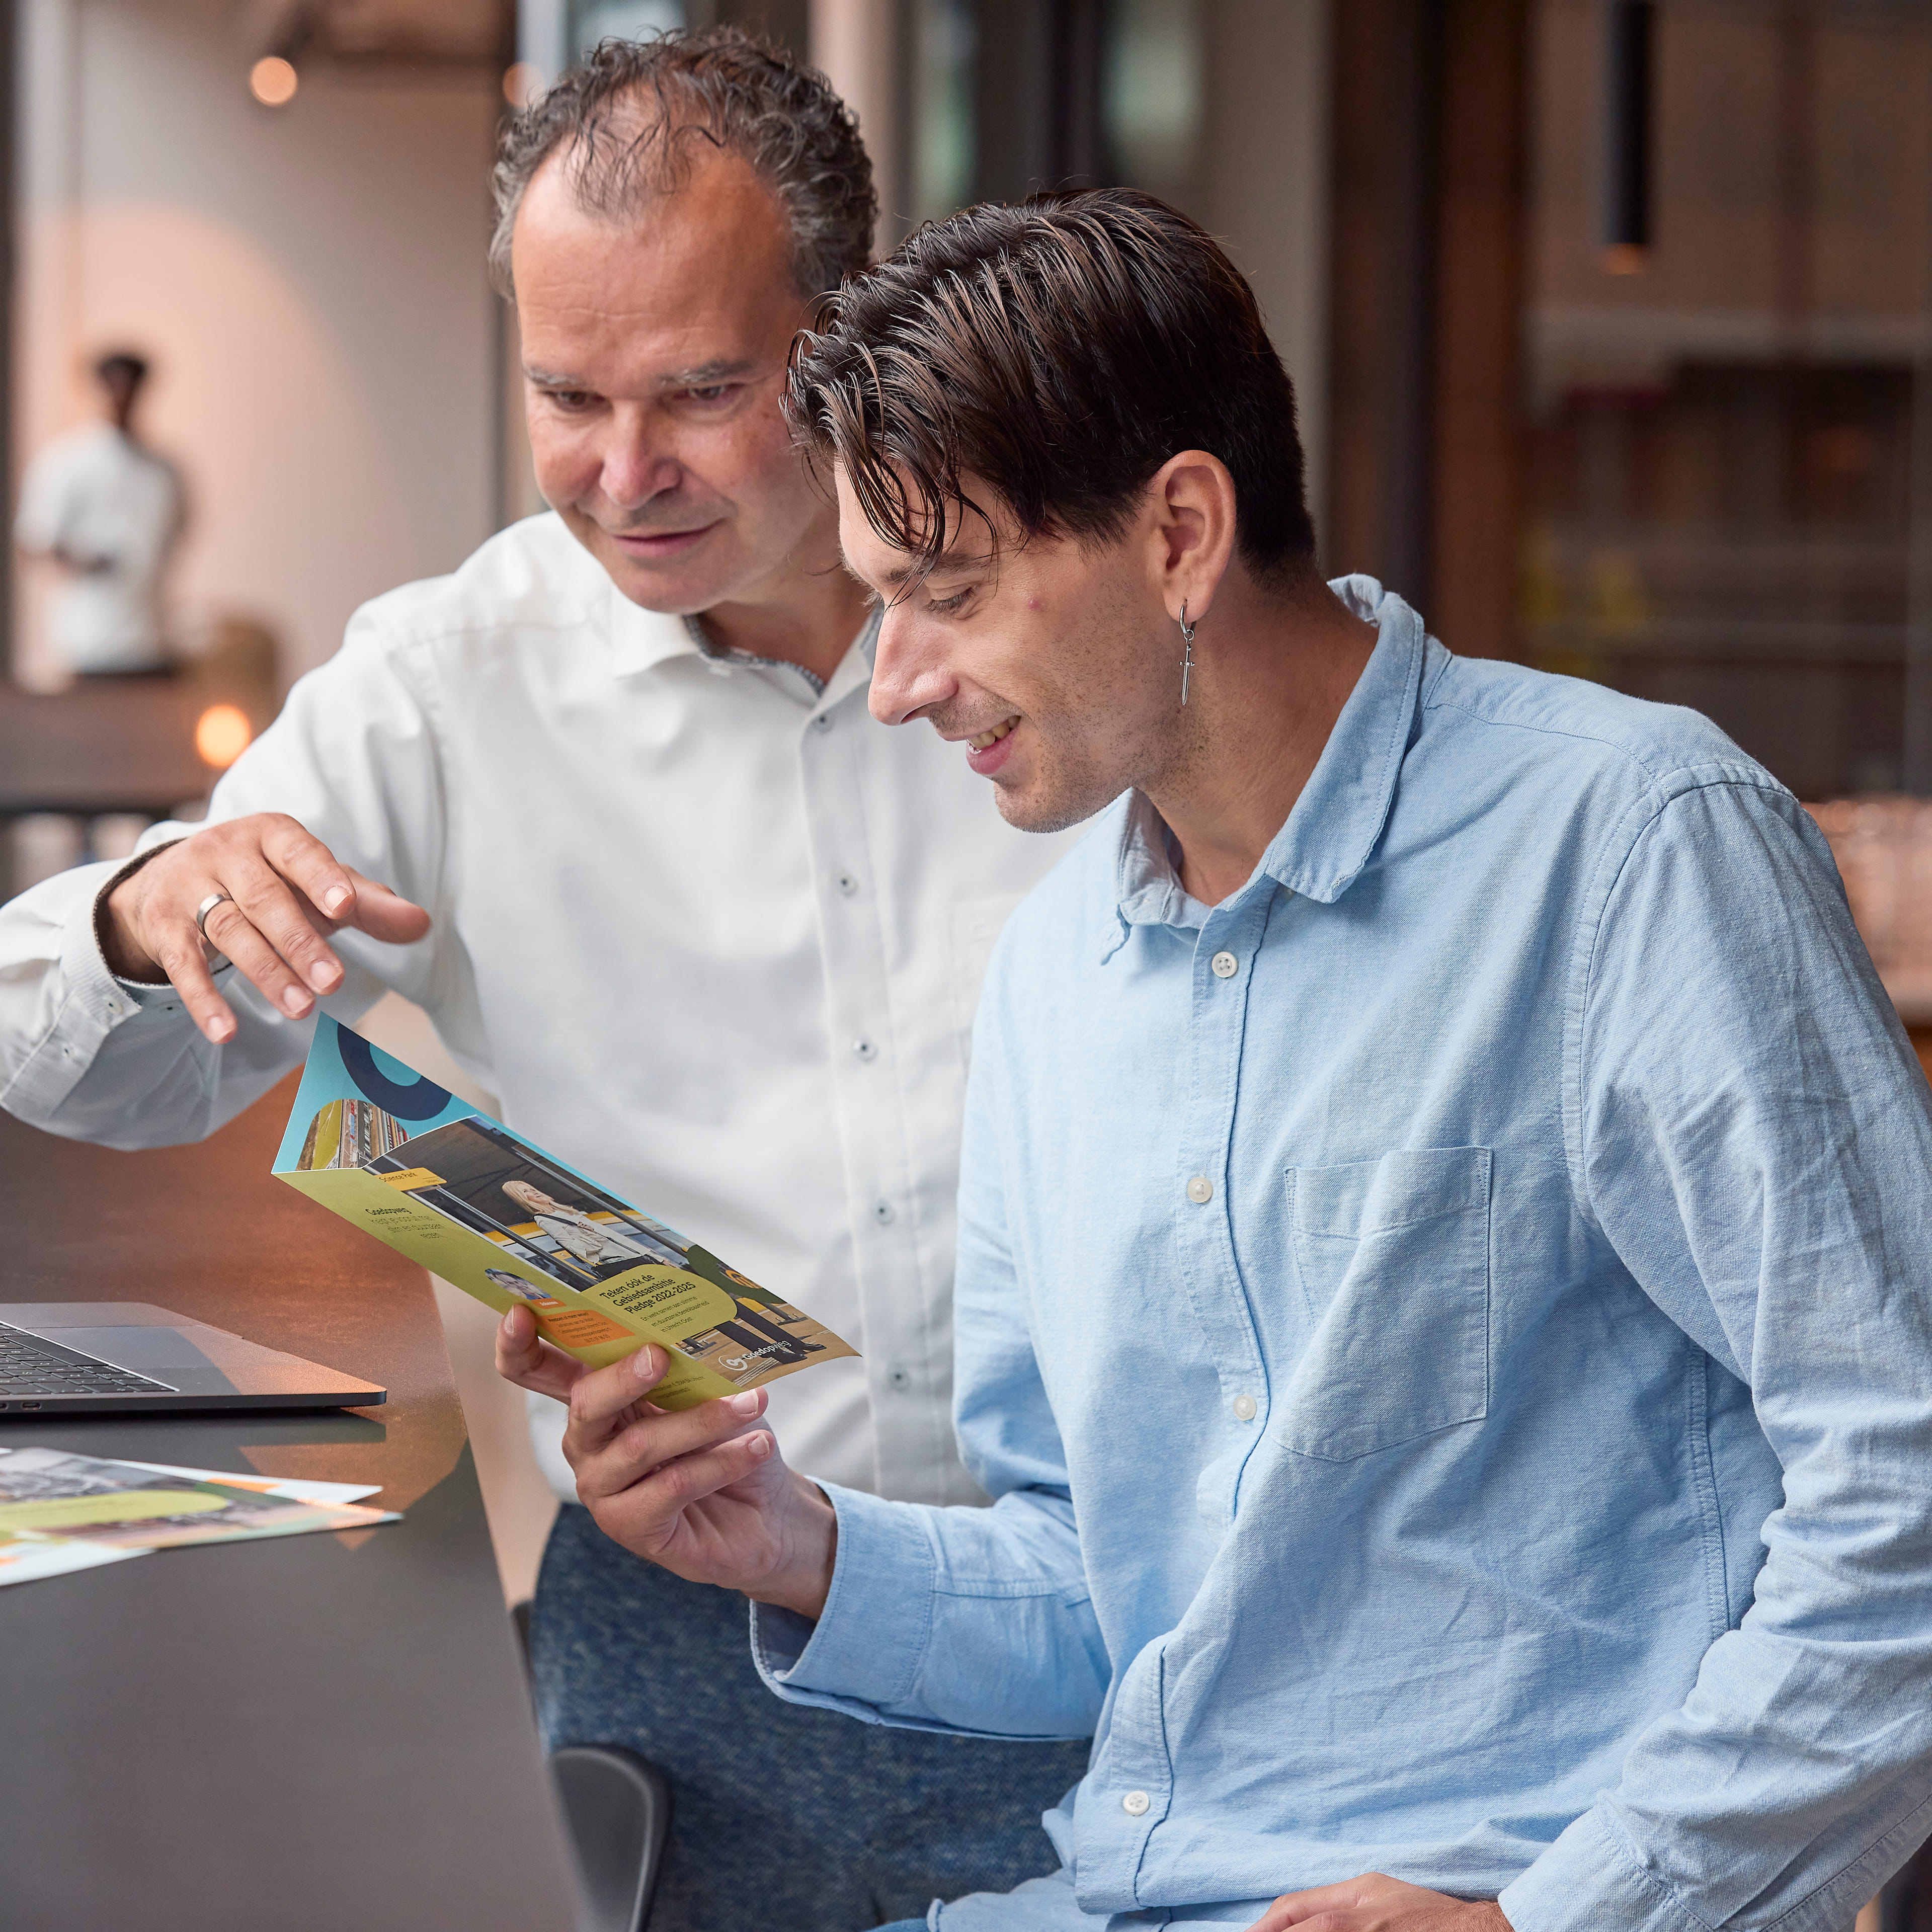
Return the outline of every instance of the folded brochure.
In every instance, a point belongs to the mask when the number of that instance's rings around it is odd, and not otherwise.
[[[274,1171],[279,1178],[499,1312],[524,1302],[547,1340],[590,1365],[604,1366],[652,1341],[664,1347],[670,1366],[650,1400],[679,1409],[857,1352],[828,1329],[667,1225],[602,1187],[325,1015],[320,1018]]]
[[[393,1513],[356,1507],[356,1499],[374,1492],[370,1486],[266,1478],[88,1456],[55,1449],[29,1448],[0,1451],[0,1585],[37,1580],[147,1554],[163,1548],[364,1527],[398,1520]]]

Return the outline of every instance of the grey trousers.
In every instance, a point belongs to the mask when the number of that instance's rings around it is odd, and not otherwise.
[[[766,1689],[750,1660],[746,1601],[737,1594],[682,1582],[610,1543],[580,1505],[565,1506],[547,1547],[531,1617],[532,1665],[540,1719],[548,1744],[618,1744],[655,1763],[671,1784],[672,1812],[665,1862],[649,1922],[652,1932],[858,1932],[892,1920],[922,1919],[932,1899],[1009,1888],[1058,1868],[1039,1819],[1085,1771],[1088,1744],[983,1741],[878,1726],[782,1702]]]

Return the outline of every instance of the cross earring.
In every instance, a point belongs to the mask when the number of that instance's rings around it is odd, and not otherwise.
[[[1196,633],[1196,626],[1189,623],[1186,616],[1186,604],[1184,599],[1179,620],[1180,627],[1185,647],[1180,702],[1183,707],[1187,704],[1189,677],[1195,663],[1192,646]]]

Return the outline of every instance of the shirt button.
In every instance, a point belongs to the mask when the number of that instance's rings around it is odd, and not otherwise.
[[[822,712],[814,715],[812,722],[815,728],[822,732],[830,730],[833,721],[830,713]]]
[[[1121,1800],[1122,1809],[1130,1816],[1138,1818],[1150,1809],[1150,1800],[1148,1793],[1142,1790],[1137,1790],[1127,1792]]]
[[[855,874],[848,871],[841,871],[836,876],[835,882],[838,890],[842,894],[848,896],[856,894],[859,890],[859,881]]]
[[[1232,1412],[1237,1419],[1244,1422],[1252,1420],[1258,1412],[1258,1405],[1255,1398],[1244,1393],[1234,1396],[1232,1403]]]
[[[1190,1200],[1197,1204],[1203,1204],[1212,1200],[1214,1190],[1211,1180],[1204,1175],[1197,1175],[1190,1179],[1186,1186],[1186,1193]]]
[[[1238,962],[1234,954],[1224,950],[1214,956],[1210,962],[1211,969],[1215,976],[1224,980],[1232,977],[1238,970]]]
[[[860,1037],[853,1042],[853,1052],[862,1061],[869,1062],[876,1058],[878,1049],[875,1043],[868,1038]]]
[[[875,1222],[882,1226],[890,1224],[895,1219],[895,1210],[890,1201],[881,1199],[874,1204],[872,1211]]]
[[[909,1389],[911,1384],[911,1378],[909,1371],[902,1366],[895,1366],[889,1371],[887,1379],[890,1385],[895,1391],[903,1392]]]

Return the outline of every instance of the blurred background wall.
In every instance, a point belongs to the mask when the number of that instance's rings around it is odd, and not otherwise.
[[[326,656],[355,602],[403,579],[448,568],[500,521],[538,508],[520,438],[513,323],[484,284],[487,159],[496,118],[602,34],[739,19],[818,61],[858,110],[879,169],[887,247],[922,219],[1045,184],[1124,181],[1162,194],[1204,221],[1252,277],[1300,393],[1314,495],[1330,567],[1371,570],[1415,600],[1458,650],[1511,656],[1705,710],[1804,796],[1932,790],[1932,433],[1915,434],[1932,309],[1932,7],[1924,0],[17,0],[13,8],[13,467],[82,409],[81,358],[123,340],[154,356],[148,431],[187,473],[194,518],[174,585],[182,643],[192,650],[221,613],[250,615],[274,633],[284,680]],[[45,683],[36,569],[16,569],[10,650],[16,680]],[[272,106],[250,93],[250,68],[265,56],[288,61],[293,95]]]
[[[1526,208],[1524,557],[1520,643],[1528,657],[1709,712],[1804,796],[1932,786],[1922,720],[1928,702],[1912,569],[1932,508],[1912,460],[1913,391],[1932,295],[1932,31],[1922,8],[1667,5],[1655,12],[1649,140],[1653,205],[1647,244],[1606,256],[1594,207],[1610,93],[1601,10],[1584,0],[1542,0],[1535,10],[1528,88],[1534,107]]]
[[[186,642],[222,613],[247,612],[274,632],[288,680],[331,654],[356,604],[404,580],[449,569],[494,527],[499,493],[492,398],[499,323],[481,265],[488,206],[484,178],[502,95],[495,63],[316,62],[284,106],[264,106],[248,91],[260,24],[226,0],[22,0],[16,16],[14,452],[16,465],[82,410],[82,361],[104,346],[132,344],[154,359],[145,430],[184,472],[192,514],[173,588]],[[38,610],[41,574],[26,569],[14,608],[14,675],[30,685],[48,681]]]

